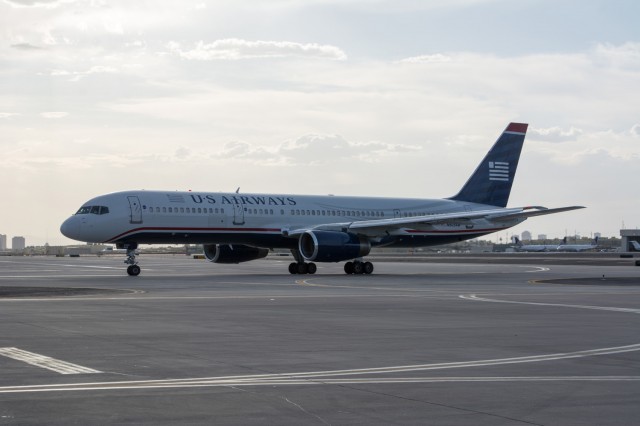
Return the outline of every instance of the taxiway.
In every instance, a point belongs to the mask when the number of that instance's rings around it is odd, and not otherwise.
[[[345,276],[341,264],[319,265],[317,275],[294,276],[286,273],[288,260],[263,260],[240,265],[216,265],[182,256],[142,255],[140,277],[127,277],[120,257],[42,258],[0,258],[0,424],[277,424],[282,425],[319,424],[542,425],[633,425],[640,416],[640,268],[621,265],[484,263],[420,263],[378,262],[373,276]]]

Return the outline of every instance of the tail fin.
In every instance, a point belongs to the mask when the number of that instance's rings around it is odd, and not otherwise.
[[[512,240],[513,244],[515,244],[517,246],[521,246],[522,244],[520,240],[517,236],[512,236]]]
[[[464,201],[502,207],[506,207],[515,175],[528,124],[522,123],[510,123],[498,139],[458,194],[450,198],[451,200]]]

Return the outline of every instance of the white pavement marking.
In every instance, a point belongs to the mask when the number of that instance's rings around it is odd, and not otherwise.
[[[469,295],[459,295],[459,297],[466,300],[470,300],[487,302],[498,303],[519,304],[539,306],[565,307],[572,308],[581,309],[598,310],[618,312],[634,313],[638,314],[640,313],[640,309],[625,308],[611,307],[607,307],[588,305],[560,304],[554,303],[532,302],[513,301],[478,297],[474,294]]]
[[[529,273],[538,272],[546,272],[550,270],[551,269],[547,267],[533,266],[533,268],[538,268],[534,270],[529,270],[523,272]]]
[[[47,369],[62,374],[88,374],[101,373],[101,371],[66,362],[42,355],[30,352],[13,347],[6,347],[4,348],[0,348],[0,355],[16,360],[24,362],[38,367]]]
[[[448,382],[551,381],[640,381],[640,376],[601,376],[509,377],[394,377],[388,378],[372,377],[334,378],[341,376],[355,376],[448,369],[493,365],[535,362],[615,354],[640,350],[640,344],[572,352],[523,357],[444,363],[398,366],[375,368],[272,374],[229,376],[158,380],[100,382],[0,387],[0,393],[48,392],[137,389],[206,387],[221,386],[299,385],[322,384],[364,384]]]

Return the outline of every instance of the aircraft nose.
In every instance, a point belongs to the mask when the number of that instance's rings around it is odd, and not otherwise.
[[[76,218],[72,216],[64,221],[61,225],[60,232],[65,236],[72,239],[78,239],[79,229],[79,223]]]

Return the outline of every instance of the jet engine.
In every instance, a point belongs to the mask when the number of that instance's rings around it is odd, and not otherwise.
[[[307,231],[300,236],[299,243],[299,250],[305,260],[309,261],[326,262],[336,262],[353,259],[368,255],[371,249],[371,245],[369,241],[366,237],[361,237],[355,234],[335,231],[314,231]]]
[[[237,264],[243,262],[254,260],[266,257],[268,253],[268,249],[242,245],[232,245],[208,244],[203,246],[205,257],[211,262],[225,264]]]

